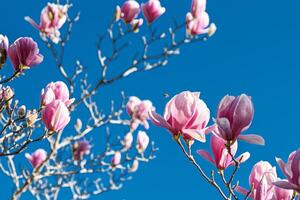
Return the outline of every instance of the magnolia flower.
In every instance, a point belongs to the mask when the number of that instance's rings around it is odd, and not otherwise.
[[[8,55],[14,67],[15,71],[21,71],[24,69],[26,69],[38,64],[39,64],[43,61],[43,57],[39,52],[38,46],[36,42],[31,38],[27,37],[23,37],[18,39],[8,48]]]
[[[207,33],[209,32],[210,28],[208,28],[209,24],[209,16],[205,10],[206,10],[206,0],[193,0],[192,3],[191,12],[187,13],[186,18],[186,26],[187,32],[191,35],[195,35]],[[211,28],[215,28],[215,24],[214,26]]]
[[[134,97],[130,97],[129,100],[126,105],[126,109],[128,114],[132,117],[131,124],[131,129],[135,130],[138,126],[139,124],[143,124],[146,129],[150,128],[149,127],[149,123],[148,125],[147,119],[149,119],[149,111],[153,109],[153,107],[151,101],[147,100],[142,101],[138,98],[133,96]]]
[[[139,131],[137,135],[137,149],[139,153],[143,153],[145,151],[149,144],[149,137],[146,132],[142,131]]]
[[[161,6],[161,4],[159,0],[150,0],[146,3],[141,5],[143,14],[146,19],[148,23],[149,24],[150,24],[158,18],[163,14],[164,14],[166,10],[165,8]]]
[[[0,36],[0,69],[3,66],[6,61],[7,57],[7,53],[9,44],[8,38],[7,37],[2,35],[1,33]]]
[[[50,132],[56,132],[60,131],[69,123],[70,119],[70,114],[68,109],[65,104],[65,103],[60,100],[55,100],[53,101],[45,106],[45,107],[42,111],[42,120],[45,125]]]
[[[230,150],[231,155],[229,154],[228,149],[226,146],[226,141],[214,135],[212,135],[210,144],[214,158],[212,158],[210,154],[207,151],[203,150],[198,150],[197,153],[210,162],[215,165],[218,169],[222,170],[226,169],[229,165],[234,165],[235,163],[233,160],[232,156],[234,157],[237,151],[238,145],[237,141],[232,145],[230,146],[231,152]],[[241,163],[244,162],[249,159],[251,153],[247,152],[241,155],[235,159]]]
[[[244,135],[240,135],[241,133],[249,128],[252,122],[254,113],[254,109],[253,104],[250,97],[244,94],[237,97],[231,96],[225,96],[221,101],[218,108],[217,115],[216,123],[218,128],[214,133],[219,137],[232,144],[238,139],[240,139],[254,144],[265,145],[264,139],[260,136],[254,134]]]
[[[43,149],[39,149],[37,150],[33,153],[31,155],[27,153],[25,155],[26,159],[27,158],[34,168],[38,167],[39,166],[46,160],[47,156],[47,152]]]
[[[123,144],[125,149],[127,149],[131,148],[133,141],[133,136],[131,132],[130,132],[126,134],[123,140],[122,144]]]
[[[255,200],[272,200],[274,197],[274,187],[273,183],[277,178],[276,168],[271,166],[272,165],[268,162],[264,161],[261,161],[254,165],[254,166],[249,177],[249,185],[253,187],[252,193],[250,194],[250,198],[254,199]],[[246,195],[248,194],[248,190],[245,189],[237,185],[236,190],[239,192]]]
[[[140,7],[139,3],[134,0],[128,0],[126,1],[125,1],[121,9],[121,19],[127,24],[132,22],[138,16],[140,12]]]
[[[45,90],[43,89],[41,93],[41,105],[44,106],[50,103],[55,100],[60,100],[66,104],[66,106],[69,106],[74,102],[75,98],[69,99],[69,90],[67,86],[64,82],[60,81],[56,81],[58,82],[52,82],[47,85]]]
[[[111,163],[114,167],[118,166],[121,162],[121,153],[118,151],[116,151],[112,159],[111,158]]]
[[[41,12],[40,20],[40,24],[38,25],[34,20],[29,17],[25,17],[25,20],[29,22],[32,26],[40,31],[42,35],[44,35],[50,38],[54,43],[58,43],[60,39],[60,33],[59,29],[63,26],[66,21],[67,17],[67,13],[69,6],[70,5],[61,5],[53,3],[48,3],[46,7],[45,6]]]
[[[75,160],[79,160],[83,158],[83,156],[89,154],[90,152],[91,146],[89,142],[90,141],[83,140],[81,141],[79,141],[74,144],[73,149],[73,155]]]
[[[204,101],[200,99],[200,93],[196,92],[184,91],[179,94],[175,95],[167,104],[165,108],[164,117],[160,116],[154,111],[150,112],[150,117],[153,123],[158,126],[168,129],[174,137],[181,136],[182,134],[185,140],[191,140],[195,139],[202,142],[205,142],[205,135],[213,130],[215,126],[206,127],[209,121],[210,117],[210,112],[206,105]]]
[[[300,193],[300,149],[299,149],[296,151],[292,152],[289,156],[287,163],[284,163],[281,158],[276,158],[276,160],[281,170],[284,174],[288,180],[286,181],[278,181],[274,183],[277,186],[284,189],[289,189],[294,190]]]

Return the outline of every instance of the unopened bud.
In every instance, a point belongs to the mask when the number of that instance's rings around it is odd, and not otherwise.
[[[19,118],[23,118],[26,114],[26,106],[24,105],[23,104],[20,108],[19,106],[18,113]]]

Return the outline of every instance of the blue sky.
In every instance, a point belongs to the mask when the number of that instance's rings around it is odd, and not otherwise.
[[[167,67],[146,73],[137,74],[101,90],[97,98],[101,101],[105,102],[110,99],[118,98],[123,89],[128,96],[133,95],[152,100],[158,112],[162,112],[167,99],[162,94],[166,92],[173,95],[184,90],[200,91],[204,100],[214,116],[218,102],[226,94],[236,95],[243,93],[251,94],[255,107],[255,115],[253,123],[247,133],[258,133],[265,137],[267,145],[263,147],[240,143],[239,152],[249,151],[252,155],[250,160],[243,165],[238,175],[242,185],[248,186],[248,175],[254,163],[261,160],[268,160],[275,166],[274,156],[286,158],[290,152],[299,147],[300,134],[299,121],[300,105],[300,72],[299,68],[300,26],[300,2],[296,0],[290,0],[285,2],[277,0],[256,0],[248,1],[234,0],[228,1],[208,0],[207,9],[212,21],[216,23],[218,27],[217,34],[207,42],[194,44],[182,48],[180,57],[172,58]],[[135,200],[140,199],[219,199],[212,188],[202,180],[195,169],[190,165],[166,131],[155,127],[151,127],[149,134],[160,149],[155,160],[149,164],[142,166],[131,181],[126,183],[121,191],[112,192],[102,195],[101,199]],[[26,104],[33,107],[38,105],[40,91],[49,81],[61,80],[50,54],[40,40],[37,32],[23,20],[24,16],[29,15],[35,19],[39,19],[39,13],[47,1],[25,0],[27,1],[8,1],[2,2],[0,16],[2,20],[0,32],[8,36],[11,42],[21,36],[30,36],[38,41],[41,53],[46,57],[42,64],[28,72],[13,84],[20,100]],[[95,46],[98,35],[104,31],[112,15],[114,7],[123,1],[90,1],[75,1],[73,11],[81,11],[81,20],[75,25],[71,40],[66,49],[65,65],[72,67],[77,58],[93,72],[97,72],[98,68]],[[162,30],[175,18],[182,21],[190,7],[190,0],[161,0],[162,4],[166,7],[167,12],[154,26]],[[199,163],[208,171],[212,166],[196,155]],[[11,190],[8,186],[1,189],[0,196],[1,200],[6,197],[5,190]],[[207,144],[197,144],[196,148],[207,148]],[[11,69],[6,69],[2,73],[9,73]]]

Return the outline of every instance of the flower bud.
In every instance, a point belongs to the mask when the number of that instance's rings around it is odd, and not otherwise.
[[[143,153],[146,149],[148,146],[150,139],[149,141],[149,137],[146,132],[142,131],[139,131],[137,137],[137,149],[139,153]]]
[[[118,151],[116,151],[112,159],[111,158],[111,163],[113,167],[115,167],[119,165],[121,161],[121,153]]]
[[[142,10],[143,14],[147,21],[149,25],[150,24],[158,18],[165,13],[166,9],[165,8],[161,6],[161,4],[159,0],[148,0],[148,2],[143,4],[142,5]]]
[[[37,150],[30,155],[31,154],[26,153],[25,156],[29,161],[34,168],[38,167],[39,166],[46,160],[47,156],[47,152],[43,149],[39,149]]]
[[[22,106],[18,108],[18,116],[19,118],[23,118],[26,114],[26,107],[27,106],[23,105]]]

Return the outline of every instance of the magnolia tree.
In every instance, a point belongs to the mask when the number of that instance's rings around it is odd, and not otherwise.
[[[35,41],[29,37],[20,37],[10,44],[7,36],[0,35],[0,62],[3,67],[11,62],[14,72],[10,75],[1,75],[1,87],[0,106],[1,114],[0,157],[0,171],[9,178],[14,186],[10,199],[18,199],[23,196],[40,199],[58,199],[63,191],[68,190],[74,199],[87,199],[94,195],[99,195],[105,192],[121,189],[125,181],[131,179],[131,175],[139,169],[139,165],[154,160],[157,149],[145,131],[149,129],[149,119],[155,125],[167,129],[186,157],[207,183],[216,189],[222,199],[288,200],[295,199],[300,191],[300,150],[291,153],[286,163],[277,157],[276,160],[286,179],[279,179],[275,169],[267,160],[256,163],[249,177],[249,186],[240,186],[234,175],[251,155],[248,151],[236,157],[238,149],[238,141],[243,140],[253,144],[264,145],[264,138],[254,134],[241,134],[250,127],[253,117],[254,109],[251,97],[244,94],[235,97],[227,95],[220,101],[216,116],[211,120],[210,111],[198,92],[184,91],[176,95],[167,103],[162,117],[149,100],[142,100],[135,96],[127,97],[121,91],[121,103],[117,107],[113,100],[106,114],[94,98],[100,88],[139,72],[146,72],[167,65],[170,58],[179,55],[181,46],[188,45],[192,43],[205,41],[215,33],[216,27],[214,23],[210,23],[205,0],[193,0],[190,11],[182,19],[182,23],[170,24],[168,30],[162,30],[159,25],[159,19],[167,10],[159,0],[150,0],[140,4],[134,0],[129,0],[116,7],[106,33],[99,38],[97,45],[97,54],[100,67],[100,71],[94,81],[89,81],[87,69],[77,60],[73,69],[66,69],[64,62],[65,47],[71,36],[73,26],[80,18],[79,12],[75,17],[68,14],[73,5],[68,1],[63,4],[58,1],[48,4],[41,10],[40,21],[26,16],[25,20],[40,34],[40,41]],[[47,52],[39,52],[38,45],[46,45],[60,74],[61,81],[52,82],[41,89],[40,104],[29,110],[15,96],[14,89],[9,86],[15,79],[21,78],[25,71],[29,73],[32,66],[40,64]],[[119,57],[131,44],[127,39],[130,35],[140,41],[141,46],[127,61],[127,67],[118,75],[111,75],[111,67]],[[92,143],[91,136],[99,127],[103,127],[105,142],[100,153],[94,150],[96,145]],[[212,154],[205,150],[200,149],[196,151],[192,149],[194,142],[205,142],[209,134]],[[208,173],[203,170],[196,160],[201,156],[212,164],[212,170]],[[25,157],[32,167],[20,167],[18,157]],[[124,126],[123,133],[116,135],[109,131],[115,126]],[[43,144],[33,152],[28,152],[27,147],[34,143]],[[102,43],[111,43],[109,51],[103,47]],[[80,112],[85,108],[89,117],[83,117]],[[144,31],[138,31],[142,27],[149,27]],[[195,152],[200,156],[195,156]]]

